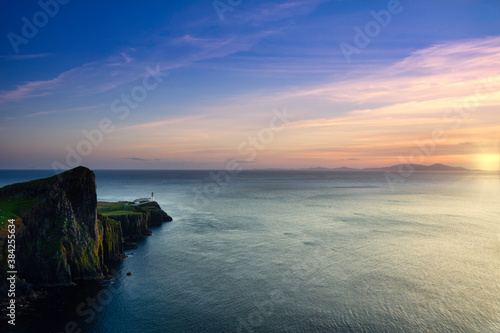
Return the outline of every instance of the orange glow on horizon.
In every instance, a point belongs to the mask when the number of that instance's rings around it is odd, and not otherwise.
[[[482,154],[477,156],[477,168],[482,170],[493,171],[500,170],[500,154]]]

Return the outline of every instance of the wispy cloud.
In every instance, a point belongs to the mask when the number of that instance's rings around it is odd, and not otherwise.
[[[150,129],[165,126],[179,124],[181,123],[194,121],[194,120],[203,118],[205,116],[199,115],[194,116],[182,117],[161,121],[155,121],[144,123],[129,126],[118,129],[121,131],[132,130]]]
[[[98,105],[93,105],[81,107],[56,110],[41,111],[24,115],[24,117],[36,117],[53,114],[59,114],[67,112],[78,111],[84,111],[98,108],[99,107],[105,106],[107,104],[96,104]]]
[[[500,130],[500,115],[491,113],[500,107],[500,73],[498,73],[500,53],[496,52],[500,38],[493,37],[487,39],[462,41],[447,43],[416,52],[396,64],[375,68],[369,74],[343,79],[317,87],[290,90],[277,95],[244,95],[223,101],[217,106],[199,110],[204,116],[196,119],[196,126],[188,119],[155,122],[128,127],[138,131],[136,135],[147,130],[150,136],[158,138],[157,152],[167,148],[180,154],[199,152],[205,155],[207,150],[199,147],[220,147],[212,156],[233,156],[238,143],[249,135],[254,135],[260,129],[254,125],[256,116],[267,117],[263,105],[293,105],[294,113],[300,115],[297,120],[288,125],[282,141],[275,143],[259,154],[259,161],[287,161],[310,160],[312,164],[330,165],[336,161],[345,161],[355,165],[362,165],[368,157],[372,162],[380,157],[380,165],[399,161],[397,156],[409,154],[415,149],[417,140],[429,139],[436,128],[447,128],[447,141],[436,148],[433,162],[446,158],[460,159],[475,153],[475,148],[463,142],[473,133],[482,144],[489,147],[492,141],[491,137]],[[443,119],[444,114],[469,97],[473,97],[485,79],[488,86],[480,90],[485,94],[476,113],[464,120],[462,127],[454,130],[455,119]],[[168,127],[169,133],[180,140],[174,145],[166,140],[164,126]],[[203,141],[188,140],[189,135]],[[344,110],[340,112],[331,111],[340,108]],[[492,119],[497,119],[498,123],[491,123]]]
[[[210,59],[221,58],[241,51],[250,49],[259,39],[269,35],[270,31],[266,31],[236,38],[229,36],[218,38],[195,37],[188,35],[179,38],[158,40],[158,45],[150,49],[137,49],[131,48],[127,51],[99,60],[79,66],[63,72],[52,79],[27,82],[16,85],[15,89],[0,91],[0,103],[23,101],[32,98],[53,95],[57,93],[68,95],[74,95],[83,96],[102,93],[114,89],[138,79],[147,74],[145,67],[159,65],[162,71],[189,66],[197,62]],[[192,48],[182,57],[170,59],[172,47],[183,47],[179,44],[189,44]]]
[[[174,39],[174,43],[189,45],[199,48],[204,49],[219,49],[229,44],[234,41],[234,37],[216,38],[211,38],[195,37],[188,34],[181,37]]]
[[[122,50],[107,58],[87,63],[63,72],[52,79],[34,81],[17,84],[14,89],[0,91],[0,103],[21,101],[32,98],[53,95],[57,93],[82,96],[101,93],[112,90],[141,77],[147,65],[160,64],[162,70],[167,70],[184,67],[206,60],[223,58],[240,52],[249,50],[262,39],[280,33],[279,28],[255,29],[251,31],[227,32],[216,35],[204,35],[205,28],[196,33],[190,33],[175,37],[165,37],[160,34],[151,38],[154,46],[130,48]],[[295,17],[309,13],[326,0],[313,0],[311,1],[287,1],[279,3],[260,4],[248,11],[237,11],[243,16],[239,23],[249,24],[250,20],[254,24],[265,21],[274,21],[289,17]],[[50,53],[41,54],[2,56],[6,59],[30,59],[50,56]],[[183,56],[173,58],[174,53]]]
[[[40,58],[52,56],[54,54],[48,53],[43,53],[39,54],[32,54],[20,55],[16,55],[0,56],[0,59],[15,60],[23,60]]]
[[[63,72],[52,79],[27,82],[16,86],[15,89],[0,91],[0,103],[13,102],[21,101],[32,98],[57,94],[67,95],[86,95],[99,93],[110,90],[124,84],[135,80],[142,75],[145,70],[146,64],[138,64],[134,66],[129,65],[121,71],[117,71],[113,66],[117,66],[116,60],[112,57],[105,60],[85,64]],[[120,56],[123,61],[117,65],[127,65],[127,60]]]
[[[141,162],[159,162],[162,160],[160,159],[147,159],[135,157],[126,157],[128,158],[123,158],[121,159],[128,160],[129,160]]]
[[[257,6],[249,10],[235,13],[235,20],[242,24],[246,24],[250,23],[255,24],[261,24],[265,22],[277,21],[292,17],[296,18],[297,17],[311,12],[316,9],[318,5],[330,1],[328,0],[294,0],[296,1],[273,2],[269,2]]]
[[[53,79],[36,81],[28,82],[24,84],[19,85],[18,84],[14,90],[0,92],[0,102],[14,101],[23,99],[43,96],[51,94],[55,89],[61,85],[65,78],[75,72],[75,69],[68,71],[64,72]]]
[[[125,63],[127,63],[127,64],[133,61],[133,57],[132,59],[127,53],[123,52],[119,54],[125,59]]]
[[[478,83],[488,75],[492,75],[497,81],[500,74],[500,37],[492,37],[486,39],[446,43],[415,52],[405,59],[392,66],[379,68],[372,68],[369,75],[359,75],[354,79],[348,79],[308,90],[304,90],[298,93],[303,96],[313,96],[339,102],[346,101],[361,103],[389,103],[433,100],[449,98],[471,94],[470,88],[471,84]]]

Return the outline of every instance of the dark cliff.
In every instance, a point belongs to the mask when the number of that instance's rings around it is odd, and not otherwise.
[[[147,222],[148,222],[149,226],[156,226],[160,225],[164,222],[168,222],[172,221],[172,218],[162,210],[158,203],[153,201],[149,203],[141,205],[134,207],[134,211],[139,212],[145,214]]]
[[[142,238],[151,234],[149,227],[161,225],[164,222],[169,222],[173,219],[163,211],[157,202],[150,202],[139,205],[134,205],[130,202],[127,203],[121,203],[121,207],[115,205],[120,205],[120,203],[99,203],[99,207],[106,205],[110,205],[114,207],[111,209],[120,209],[119,214],[104,208],[98,208],[98,210],[110,218],[120,222],[122,229],[124,240],[132,240]],[[123,209],[130,209],[125,215]]]
[[[102,230],[97,219],[96,204],[97,206],[95,178],[94,173],[88,169],[80,167],[57,176],[30,182],[11,185],[0,189],[0,201],[13,203],[9,214],[15,215],[17,227],[16,246],[16,267],[19,277],[36,284],[69,284],[73,281],[85,278],[94,278],[102,276]],[[4,255],[2,262],[6,261]]]
[[[98,220],[101,224],[102,232],[103,256],[104,262],[121,260],[123,257],[123,239],[122,228],[120,222],[114,220],[100,214],[98,214]]]
[[[140,214],[128,214],[126,215],[108,215],[108,217],[114,220],[119,221],[122,227],[123,237],[125,241],[133,240],[145,237],[146,236],[151,235],[151,231],[149,230],[147,222],[144,215]]]
[[[132,238],[133,232],[128,225],[123,225],[109,216],[98,214],[97,207],[95,176],[90,169],[79,167],[53,177],[6,186],[0,190],[0,292],[5,296],[7,264],[7,219],[11,218],[15,219],[16,231],[16,268],[18,277],[35,285],[65,285],[84,279],[102,278],[105,262],[123,259],[123,233],[122,229],[126,230],[126,238]],[[150,231],[146,226],[172,220],[155,202],[158,207],[150,212],[145,208],[139,208],[130,216],[140,216],[147,231]],[[130,215],[123,214],[122,218]]]

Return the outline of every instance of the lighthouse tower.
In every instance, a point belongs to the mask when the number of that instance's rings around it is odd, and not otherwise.
[[[155,201],[154,198],[154,192],[152,192],[151,197],[151,201],[154,202]]]

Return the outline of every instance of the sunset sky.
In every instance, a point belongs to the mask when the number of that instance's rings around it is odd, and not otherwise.
[[[35,1],[5,1],[1,4],[0,81],[0,169],[48,169],[79,164],[96,169],[223,169],[229,160],[236,160],[243,168],[374,167],[411,162],[423,164],[443,163],[451,165],[494,170],[500,167],[500,0],[434,0],[370,1],[366,0],[196,1],[94,1],[42,0],[46,11]]]

